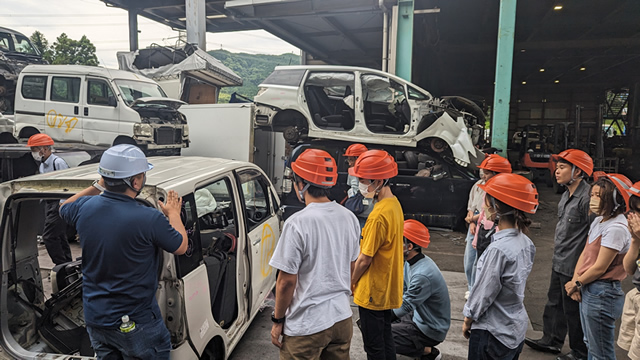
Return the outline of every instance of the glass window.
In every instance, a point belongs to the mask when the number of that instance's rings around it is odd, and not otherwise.
[[[262,83],[265,84],[277,85],[294,86],[299,86],[306,70],[276,70],[268,76]]]
[[[196,210],[201,230],[214,229],[222,229],[227,232],[237,235],[235,228],[235,215],[233,207],[233,199],[229,181],[226,178],[200,188],[195,191]]]
[[[126,80],[114,80],[119,89],[127,105],[130,105],[136,100],[143,97],[167,97],[167,96],[159,85],[152,83],[144,82],[140,81]]]
[[[414,88],[410,86],[408,86],[408,91],[409,99],[414,100],[425,100],[429,99],[429,97],[423,93]]]
[[[47,83],[47,76],[24,76],[23,79],[21,91],[23,97],[26,99],[45,100],[46,87]]]
[[[12,42],[13,42],[10,34],[6,33],[0,33],[0,50],[5,51],[11,51],[12,45],[11,47]]]
[[[79,99],[80,82],[80,78],[64,77],[52,77],[51,97],[51,101],[67,102],[74,103],[78,103]]]
[[[115,98],[114,94],[111,88],[107,82],[102,80],[88,80],[88,87],[87,102],[88,104],[109,106],[109,98]]]
[[[242,188],[245,211],[248,227],[248,232],[254,229],[261,224],[271,215],[269,200],[269,196],[266,179],[257,171],[248,171],[240,174],[241,188]]]
[[[37,51],[26,37],[20,35],[16,35],[16,38],[17,42],[15,45],[15,51],[26,54],[33,55],[38,55]]]

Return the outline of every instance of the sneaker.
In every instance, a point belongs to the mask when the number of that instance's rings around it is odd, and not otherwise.
[[[422,355],[421,360],[440,360],[442,359],[442,355],[439,350],[435,347],[432,347],[431,353],[427,355]]]
[[[470,291],[466,291],[465,294],[464,298],[466,299],[464,300],[468,300],[470,293]]]

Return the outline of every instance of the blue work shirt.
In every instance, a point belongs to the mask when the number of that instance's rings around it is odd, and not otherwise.
[[[488,331],[505,346],[511,349],[515,349],[524,341],[528,323],[528,315],[523,303],[526,282],[532,268],[536,249],[531,240],[517,229],[504,229],[493,235],[493,241],[479,259],[477,265],[476,280],[463,311],[463,315],[473,320],[471,329],[479,329]]]
[[[158,283],[159,256],[160,248],[170,252],[176,251],[182,243],[182,235],[172,227],[164,215],[156,209],[145,206],[126,195],[106,191],[102,195],[82,197],[61,207],[60,215],[66,222],[75,226],[80,238],[82,251],[83,295],[84,314],[87,325],[97,327],[119,327],[122,315],[129,315],[130,319],[137,323],[146,323],[161,316],[155,296]]]
[[[444,277],[433,260],[422,254],[418,254],[404,264],[404,286],[402,307],[394,310],[395,315],[400,318],[406,314],[413,312],[412,320],[424,335],[436,341],[443,342],[450,327],[451,316],[449,292]]]

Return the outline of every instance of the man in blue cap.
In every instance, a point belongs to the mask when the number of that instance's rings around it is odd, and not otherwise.
[[[141,150],[133,145],[116,145],[103,153],[98,170],[102,179],[68,199],[61,205],[60,214],[66,222],[75,226],[79,234],[82,249],[83,301],[85,320],[92,345],[99,359],[112,358],[168,359],[171,348],[170,335],[164,323],[155,296],[157,286],[158,252],[159,248],[178,255],[184,254],[188,246],[188,238],[180,217],[181,199],[174,190],[168,191],[166,204],[157,202],[162,212],[138,203],[135,199],[145,186],[147,172],[153,168]]]

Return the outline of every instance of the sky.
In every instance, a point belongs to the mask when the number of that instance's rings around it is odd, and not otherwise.
[[[96,52],[100,65],[111,68],[117,68],[116,51],[128,51],[128,13],[123,9],[108,7],[101,0],[2,0],[3,10],[0,14],[0,25],[20,32],[29,37],[36,30],[42,32],[51,45],[63,31],[72,39],[79,40],[84,34],[96,47]],[[268,54],[277,55],[285,53],[300,53],[297,48],[263,30],[225,33],[207,33],[207,50],[223,49],[233,52],[243,52],[255,54]],[[178,36],[178,32],[163,24],[138,16],[139,40],[139,47],[143,48],[153,43],[164,45],[175,45]]]

